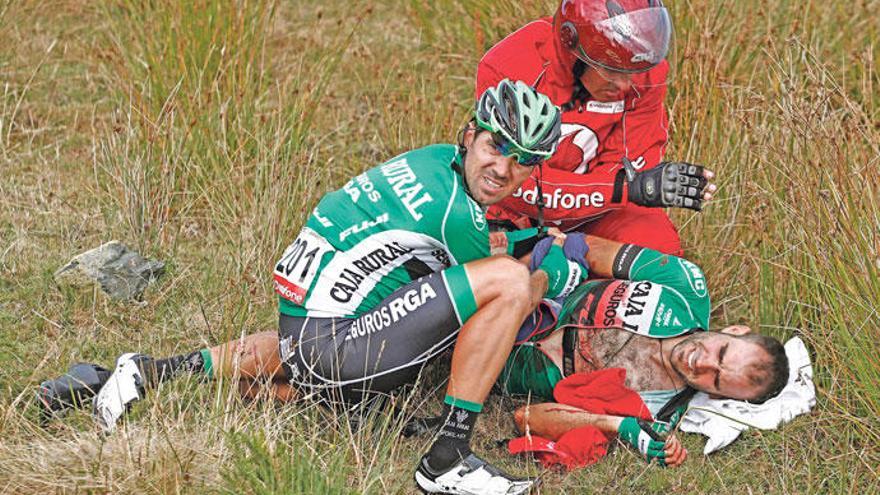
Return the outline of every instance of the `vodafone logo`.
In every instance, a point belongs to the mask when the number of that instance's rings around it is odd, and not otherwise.
[[[605,200],[604,195],[600,192],[596,191],[589,193],[574,194],[570,193],[564,193],[562,189],[556,188],[552,193],[546,192],[543,194],[544,198],[545,207],[552,209],[560,208],[567,209],[580,209],[586,207],[602,208],[605,204]],[[517,198],[521,198],[525,202],[532,205],[536,205],[538,196],[537,187],[524,191],[521,186],[512,196]]]
[[[298,304],[302,305],[305,297],[306,290],[276,274],[274,277],[274,288],[277,293],[286,299]]]
[[[589,128],[580,124],[568,123],[562,123],[561,130],[560,145],[564,141],[568,141],[582,151],[582,157],[580,163],[574,171],[576,173],[585,173],[587,164],[591,160],[597,155],[598,145],[598,139],[595,133]]]

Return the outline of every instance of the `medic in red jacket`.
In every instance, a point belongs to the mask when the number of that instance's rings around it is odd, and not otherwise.
[[[653,186],[636,187],[630,179],[657,166],[662,159],[668,136],[668,121],[664,104],[668,64],[665,59],[672,29],[668,14],[660,0],[563,0],[554,17],[543,18],[530,23],[505,38],[486,53],[477,67],[476,95],[505,78],[524,81],[546,95],[563,109],[562,137],[555,155],[535,171],[515,194],[489,209],[489,220],[512,220],[519,228],[538,216],[538,190],[537,179],[541,179],[544,201],[543,216],[546,223],[566,231],[576,230],[622,242],[635,244],[671,254],[682,253],[678,233],[661,206],[680,206],[698,210],[716,188],[707,182],[714,175],[698,166],[675,163],[676,173],[653,173]],[[657,190],[670,191],[684,184],[685,190],[676,189],[675,194],[657,197]],[[625,171],[625,161],[631,164],[629,177]]]

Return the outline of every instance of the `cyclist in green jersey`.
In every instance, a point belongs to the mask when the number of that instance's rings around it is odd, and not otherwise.
[[[286,399],[307,395],[357,404],[414,381],[424,364],[455,343],[441,427],[431,449],[422,459],[414,476],[419,487],[429,493],[526,493],[534,481],[509,476],[474,455],[469,446],[474,423],[512,347],[518,327],[542,298],[566,296],[586,277],[585,261],[568,259],[558,239],[533,271],[511,256],[491,256],[485,208],[511,194],[541,162],[553,153],[560,134],[559,108],[524,83],[503,81],[480,96],[472,123],[464,129],[459,145],[436,145],[408,152],[364,173],[322,198],[298,236],[274,266],[274,284],[280,300],[280,331],[256,334],[234,342],[161,360],[130,352],[120,357],[108,380],[100,369],[93,378],[96,385],[105,380],[93,403],[99,424],[111,431],[130,403],[143,397],[144,388],[187,372],[242,377],[244,387],[270,380],[276,397]],[[47,409],[56,409],[71,380],[63,379],[43,383],[39,396]],[[515,254],[524,233],[511,234],[508,254]]]
[[[777,339],[750,333],[749,327],[733,326],[714,333],[709,331],[710,302],[704,274],[698,266],[684,259],[635,246],[587,236],[589,270],[592,275],[600,278],[583,283],[564,303],[555,328],[543,334],[527,336],[512,351],[497,384],[507,394],[530,394],[533,403],[516,411],[515,420],[520,430],[554,440],[571,429],[591,424],[608,433],[616,434],[639,450],[646,458],[668,466],[676,466],[685,460],[687,452],[673,435],[663,441],[653,432],[668,430],[669,422],[650,425],[631,418],[592,414],[572,406],[552,402],[554,385],[570,374],[615,367],[627,369],[626,386],[640,393],[654,416],[667,416],[658,410],[682,389],[702,391],[716,397],[762,402],[779,393],[788,378],[788,362],[782,345]],[[682,413],[679,409],[670,421],[674,423]]]

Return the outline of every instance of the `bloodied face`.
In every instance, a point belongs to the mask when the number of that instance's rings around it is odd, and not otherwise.
[[[770,377],[765,371],[772,357],[756,342],[743,337],[748,331],[748,327],[729,327],[719,332],[699,332],[683,339],[672,348],[669,358],[672,368],[692,387],[715,396],[743,400],[752,400],[760,396],[766,391]]]

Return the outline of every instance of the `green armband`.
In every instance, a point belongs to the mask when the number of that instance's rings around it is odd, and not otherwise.
[[[577,263],[569,260],[565,257],[562,247],[553,244],[539,266],[548,276],[548,288],[545,295],[549,298],[565,297],[572,293],[577,286],[585,279],[587,275],[585,270]]]
[[[653,425],[649,425],[633,417],[625,417],[618,428],[618,432],[621,439],[632,446],[640,452],[648,462],[657,461],[661,466],[665,466],[665,441],[659,439],[658,428]]]
[[[538,228],[530,228],[506,232],[504,233],[507,240],[507,246],[506,250],[508,255],[519,258],[529,253],[540,238]]]

